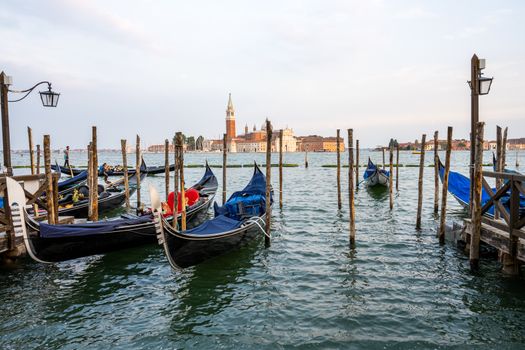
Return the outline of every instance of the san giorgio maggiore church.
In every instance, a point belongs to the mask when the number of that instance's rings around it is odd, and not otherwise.
[[[244,133],[241,135],[237,135],[236,126],[235,111],[232,100],[230,93],[226,111],[226,144],[228,152],[266,152],[267,139],[266,126],[265,122],[259,131],[254,124],[252,131],[250,131],[247,124],[244,128]],[[283,152],[297,152],[297,140],[293,133],[293,129],[287,128],[283,130]],[[222,151],[223,145],[223,139],[218,140],[203,140],[203,151]],[[272,140],[272,151],[279,151],[279,130],[274,129]]]

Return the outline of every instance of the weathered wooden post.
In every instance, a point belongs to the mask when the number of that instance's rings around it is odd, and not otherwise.
[[[127,157],[127,140],[123,139],[121,139],[121,147],[122,157],[123,167],[124,179],[126,206],[126,210],[130,210],[129,186],[128,174]]]
[[[353,129],[348,129],[348,159],[349,166],[348,175],[348,183],[349,205],[349,230],[350,246],[353,247],[355,246],[355,234],[356,236],[355,227],[355,219],[354,196],[354,181],[353,177],[354,173],[354,160],[353,137]]]
[[[28,134],[29,150],[30,161],[31,175],[33,175],[35,174],[35,170],[34,153],[33,146],[32,129],[29,127],[27,127]]]
[[[41,153],[40,146],[38,143],[36,146],[36,174],[40,174],[40,163]]]
[[[516,151],[516,158],[515,165],[517,169],[519,166],[519,158],[518,151]]]
[[[336,174],[337,188],[337,201],[338,209],[341,210],[342,208],[341,194],[340,173],[340,129],[337,129],[336,134],[336,150],[337,160],[336,158],[337,166]]]
[[[444,171],[442,189],[441,210],[439,231],[438,235],[440,244],[445,244],[445,233],[446,213],[447,201],[448,187],[450,164],[452,144],[452,136],[453,128],[449,126],[447,132],[447,141],[445,161],[445,167]]]
[[[53,192],[52,190],[53,198],[53,203],[54,207],[53,210],[54,218],[54,222],[59,225],[59,212],[58,214],[59,207],[58,200],[59,202],[58,187],[58,182],[60,175],[56,173],[54,173],[53,175],[52,173],[53,187]]]
[[[305,151],[305,168],[308,168],[309,164],[308,163],[308,146],[306,146]]]
[[[422,135],[421,149],[420,162],[419,167],[418,190],[418,201],[417,212],[416,225],[416,229],[421,229],[421,217],[423,198],[423,184],[424,166],[425,148],[426,138],[426,134]]]
[[[399,189],[399,144],[396,140],[396,191],[400,190]]]
[[[93,212],[92,221],[98,221],[98,162],[98,158],[97,151],[98,153],[97,140],[97,127],[92,125],[92,155],[93,177],[93,195],[90,199],[92,202]]]
[[[179,160],[179,154],[178,139],[177,132],[173,139],[174,151],[174,162],[175,166],[174,177],[174,196],[173,217],[172,226],[176,229],[178,229],[178,204],[179,182],[180,167]]]
[[[472,222],[472,228],[470,240],[470,266],[472,271],[477,271],[479,268],[479,252],[481,223],[481,207],[482,184],[483,176],[482,172],[483,152],[484,122],[478,122],[476,126],[475,160],[474,165],[473,197],[472,210],[472,214],[471,218]]]
[[[496,158],[495,171],[497,172],[501,172],[502,170],[502,130],[500,126],[497,126],[496,139]],[[495,182],[496,190],[497,190],[501,187],[502,183],[502,179],[496,178],[495,177]],[[497,220],[500,218],[500,214],[498,210],[494,209],[494,219]],[[496,206],[493,207],[496,208]]]
[[[49,224],[56,224],[55,217],[54,209],[55,209],[54,201],[52,172],[51,171],[51,163],[50,140],[50,135],[44,135],[43,145],[44,147],[44,168],[46,179],[46,185],[47,183],[46,192],[47,214],[47,219]]]
[[[180,173],[179,178],[180,176],[180,181],[181,203],[181,230],[184,231],[186,230],[186,202],[185,191],[184,168],[184,149],[183,151],[184,144],[183,137],[181,132],[177,132],[176,136],[177,138],[177,144],[179,149],[178,154],[178,164]]]
[[[141,166],[141,156],[140,141],[140,137],[137,133],[136,138],[136,173],[135,171],[136,177],[135,175],[136,181],[136,192],[137,200],[136,205],[137,211],[141,210],[142,205],[141,200],[141,178],[140,180],[141,174],[140,168]]]
[[[390,210],[393,210],[393,204],[394,206],[393,199],[393,150],[394,144],[393,146],[394,141],[392,140],[390,141],[389,150],[389,198]]]
[[[359,172],[360,162],[359,157],[360,159],[360,153],[359,140],[356,140],[356,156],[355,165],[356,163],[355,172],[355,182],[357,188],[359,185]]]
[[[87,168],[88,174],[87,182],[88,186],[88,218],[89,220],[93,220],[93,203],[92,199],[94,196],[95,191],[94,188],[94,183],[93,176],[94,178],[93,169],[93,160],[92,143],[91,141],[88,145],[87,151],[88,159],[88,170]]]
[[[434,191],[434,214],[437,214],[439,210],[439,168],[438,164],[439,160],[438,150],[439,146],[438,139],[438,131],[435,131],[434,136],[434,186],[435,184]]]
[[[266,184],[266,227],[265,242],[266,246],[270,245],[271,241],[270,236],[271,238],[271,150],[272,130],[272,126],[269,120],[267,118],[266,123]]]
[[[386,167],[385,158],[385,147],[382,146],[382,155],[383,165],[383,169],[387,168]]]
[[[474,180],[474,170],[475,152],[476,134],[477,124],[479,120],[479,84],[480,62],[478,57],[475,53],[471,59],[471,78],[470,82],[471,92],[471,126],[470,139],[471,143],[470,148],[470,165],[469,178],[472,184]],[[473,213],[472,212],[472,206],[473,202],[472,198],[473,194],[473,188],[471,185],[470,189],[469,200],[469,214]]]
[[[281,128],[279,135],[279,206],[281,210],[283,206],[283,131]]]
[[[227,182],[226,178],[227,174],[227,134],[223,134],[223,167],[222,196],[222,204],[224,205],[226,202],[226,188]]]
[[[507,141],[508,127],[505,127],[503,134],[502,145],[502,165],[501,169],[503,172],[506,166],[506,153]]]
[[[168,200],[169,190],[170,168],[169,161],[169,140],[165,139],[164,153],[165,159],[165,195],[166,201]]]

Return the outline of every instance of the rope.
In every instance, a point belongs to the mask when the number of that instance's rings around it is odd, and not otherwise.
[[[270,239],[271,239],[271,237],[262,227],[257,221],[258,219],[261,220],[263,219],[259,217],[252,217],[245,222],[248,223],[252,223],[256,224],[263,233],[264,235]]]

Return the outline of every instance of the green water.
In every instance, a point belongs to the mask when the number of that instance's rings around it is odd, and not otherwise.
[[[78,349],[269,348],[432,348],[482,345],[487,348],[525,348],[525,279],[502,276],[497,261],[483,258],[479,275],[470,274],[467,257],[451,243],[440,247],[435,237],[437,220],[433,213],[433,168],[425,168],[425,194],[422,231],[415,231],[418,168],[400,167],[400,189],[395,194],[395,208],[391,213],[388,208],[388,192],[371,191],[362,186],[356,194],[357,246],[350,250],[348,240],[347,171],[343,170],[343,211],[337,211],[335,180],[335,169],[320,167],[324,164],[335,164],[335,154],[314,154],[309,155],[310,168],[287,168],[284,172],[284,208],[273,211],[273,240],[270,248],[265,248],[262,237],[248,246],[184,271],[172,272],[160,248],[155,245],[56,264],[42,265],[27,260],[0,271],[1,318],[0,323],[0,348]],[[228,194],[244,186],[254,169],[232,167],[228,172]],[[187,154],[187,163],[221,163],[222,154]],[[264,154],[236,154],[229,157],[231,164],[246,164],[254,160],[263,163]],[[468,153],[453,153],[453,168],[466,174]],[[449,198],[449,219],[460,221],[465,213],[453,199]],[[112,164],[121,162],[119,153],[102,153],[98,159]],[[162,193],[164,177],[147,177],[144,189],[152,183]],[[203,169],[186,169],[187,184],[202,176]],[[285,162],[303,164],[305,154],[285,154]],[[146,162],[152,165],[163,164],[162,154],[145,154]],[[417,164],[419,155],[401,153],[402,164]],[[85,154],[72,154],[72,164],[84,164]],[[18,155],[15,164],[27,164],[28,159]],[[277,169],[273,169],[273,185],[278,188]],[[381,153],[370,153],[374,160],[380,161]],[[215,169],[220,184],[223,170]],[[514,164],[513,154],[509,154],[508,164]],[[360,154],[363,164],[369,152]],[[485,162],[491,161],[487,152]]]

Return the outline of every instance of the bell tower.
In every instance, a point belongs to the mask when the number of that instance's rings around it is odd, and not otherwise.
[[[235,117],[235,113],[231,97],[231,93],[230,92],[226,113],[226,136],[228,140],[232,140],[231,139],[236,137]]]

